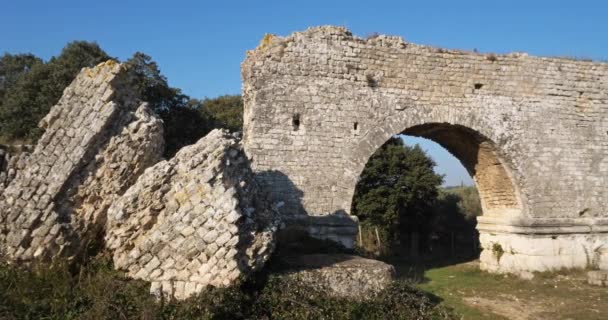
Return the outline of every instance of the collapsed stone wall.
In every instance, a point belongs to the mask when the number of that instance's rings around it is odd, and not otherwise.
[[[259,192],[247,159],[238,141],[223,130],[214,130],[195,144],[181,149],[174,158],[161,162],[146,170],[132,187],[109,209],[106,242],[107,247],[112,250],[115,267],[126,271],[131,277],[152,282],[151,293],[179,298],[185,298],[204,289],[207,285],[226,286],[233,284],[241,277],[259,268],[269,258],[274,246],[274,232],[277,226],[277,217],[263,194]]]
[[[24,169],[27,158],[30,152],[29,148],[26,146],[19,146],[18,149],[19,149],[15,154],[11,154],[8,147],[4,148],[0,148],[0,199],[2,197],[4,190],[9,183],[14,179],[17,174],[17,172]]]
[[[238,140],[222,130],[215,130],[194,145],[181,149],[173,159],[159,163],[164,146],[162,122],[136,94],[134,74],[126,68],[112,60],[92,68],[84,68],[39,125],[46,130],[32,152],[10,157],[5,151],[0,158],[0,254],[10,262],[21,263],[37,259],[45,260],[85,258],[89,248],[100,248],[104,245],[112,251],[116,268],[125,270],[130,276],[152,282],[151,292],[183,299],[208,286],[229,286],[263,265],[273,251],[278,218],[270,203],[257,187],[249,163]]]
[[[88,246],[94,245],[103,228],[107,209],[135,180],[146,168],[159,161],[163,148],[163,132],[162,123],[139,98],[135,93],[132,73],[123,66],[113,61],[109,61],[92,68],[84,68],[65,90],[62,97],[39,125],[46,130],[33,151],[24,162],[24,166],[7,186],[0,201],[0,243],[5,257],[12,262],[28,261],[34,258],[49,259],[60,257],[75,258]]]

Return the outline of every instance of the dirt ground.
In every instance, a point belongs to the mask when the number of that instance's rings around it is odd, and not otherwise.
[[[419,270],[406,264],[397,265],[398,273],[403,277],[418,277],[419,287],[431,293],[439,298],[442,304],[452,308],[465,319],[514,319],[518,320],[531,319],[579,319],[583,320],[608,319],[608,288],[593,286],[586,283],[586,272],[579,270],[555,273],[546,273],[536,274],[532,280],[525,280],[510,276],[488,274],[479,270],[477,260],[463,263],[440,267],[431,267],[423,270]]]

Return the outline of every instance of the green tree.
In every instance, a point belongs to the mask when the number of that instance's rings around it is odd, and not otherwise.
[[[34,142],[43,131],[37,127],[39,121],[60,98],[65,87],[69,85],[83,67],[90,67],[111,58],[96,44],[80,41],[69,43],[57,57],[53,57],[46,64],[32,55],[5,55],[0,60],[0,138],[7,140],[28,140]],[[212,99],[196,100],[182,93],[180,89],[171,87],[155,61],[149,56],[141,52],[137,52],[125,62],[136,76],[136,89],[144,101],[148,102],[153,110],[163,119],[165,131],[165,157],[172,157],[181,147],[194,143],[214,128],[226,128],[231,131],[240,131],[242,127],[243,102],[239,95],[227,95]]]
[[[433,171],[435,163],[418,145],[412,147],[406,146],[400,138],[393,137],[373,154],[364,168],[356,188],[353,204],[353,212],[361,219],[362,223],[375,226],[386,232],[391,239],[397,239],[400,234],[412,231],[423,231],[429,228],[430,221],[429,216],[438,194],[438,188],[444,178]]]
[[[183,147],[194,143],[214,129],[214,120],[188,105],[177,108],[161,111],[159,113],[164,122],[165,144],[165,157],[170,158]]]
[[[434,247],[439,250],[436,252],[441,252],[441,246],[445,249],[450,248],[452,254],[471,254],[475,255],[479,253],[478,248],[478,241],[479,235],[476,229],[476,217],[481,215],[481,207],[478,194],[476,188],[472,186],[462,187],[455,187],[441,188],[433,210],[431,229],[434,235]]]
[[[461,188],[457,191],[461,199],[458,205],[461,211],[468,220],[474,219],[476,217],[482,215],[482,209],[479,194],[477,189],[473,186]]]
[[[242,131],[243,121],[243,111],[244,109],[242,97],[239,95],[225,95],[215,98],[206,98],[198,103],[200,103],[199,111],[200,111],[213,117],[215,121],[214,126],[217,127],[225,128],[232,132]]]
[[[137,80],[135,84],[138,91],[143,100],[148,102],[153,110],[159,113],[186,106],[190,98],[186,95],[182,93],[180,89],[170,87],[165,76],[161,74],[157,64],[150,56],[140,52],[136,52],[132,57],[124,63],[136,74]]]
[[[437,200],[435,203],[432,218],[432,230],[437,233],[447,233],[460,230],[467,229],[474,226],[474,220],[471,220],[462,209],[462,205],[461,204],[463,200],[461,194],[453,189],[442,189],[439,190]]]
[[[210,113],[200,111],[202,103],[182,93],[180,89],[170,87],[166,78],[161,72],[156,62],[150,56],[137,51],[126,63],[135,74],[138,80],[136,81],[137,89],[143,100],[148,102],[153,110],[163,119],[164,125],[165,151],[164,155],[168,158],[173,156],[176,152],[184,146],[192,144],[216,127],[216,121]]]
[[[240,95],[225,95],[214,98],[206,98],[202,100],[188,98],[183,104],[175,105],[169,108],[157,110],[163,119],[165,124],[166,157],[172,157],[180,148],[194,143],[204,136],[212,130],[218,128],[223,128],[233,132],[241,131],[243,119],[243,102]]]
[[[18,54],[14,55],[6,53],[0,59],[0,105],[1,107],[5,92],[11,88],[16,84],[18,78],[27,73],[36,65],[43,63],[41,59],[31,54]]]
[[[36,126],[41,118],[48,113],[51,107],[59,101],[65,87],[70,84],[83,67],[91,67],[111,58],[95,43],[80,41],[76,41],[67,44],[59,56],[51,58],[47,63],[34,63],[29,71],[19,76],[14,84],[7,88],[0,107],[0,135],[8,140],[18,139],[35,141],[43,131]]]

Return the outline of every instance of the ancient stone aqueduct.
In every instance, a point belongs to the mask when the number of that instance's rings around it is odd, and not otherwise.
[[[317,27],[285,37],[267,36],[242,64],[243,94],[245,102],[244,131],[242,143],[223,131],[214,131],[194,145],[183,149],[172,159],[162,160],[162,123],[133,92],[128,69],[112,61],[82,71],[41,124],[47,130],[33,151],[0,165],[0,243],[6,260],[26,263],[33,259],[80,258],[92,243],[102,242],[114,255],[115,265],[133,277],[152,281],[152,290],[184,298],[208,285],[227,285],[264,264],[273,250],[277,228],[304,230],[314,237],[333,240],[351,248],[356,243],[357,219],[349,214],[357,178],[371,155],[392,136],[402,133],[433,139],[455,155],[473,176],[481,195],[483,214],[477,221],[482,247],[481,268],[493,272],[524,273],[569,268],[608,269],[608,64],[553,58],[537,58],[518,53],[498,55],[447,50],[407,43],[399,37],[379,36],[361,40],[342,27]]]

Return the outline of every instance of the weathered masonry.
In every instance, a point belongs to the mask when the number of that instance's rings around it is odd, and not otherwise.
[[[359,175],[370,156],[393,135],[404,133],[431,139],[442,145],[459,159],[474,178],[480,193],[484,215],[477,220],[482,244],[481,268],[497,272],[524,272],[576,267],[595,267],[608,243],[608,64],[553,58],[533,57],[518,53],[499,55],[447,50],[407,43],[398,37],[379,36],[361,40],[342,27],[317,27],[285,37],[266,36],[258,48],[250,52],[242,65],[243,89],[245,104],[245,147],[261,182],[271,190],[273,198],[284,202],[280,210],[288,225],[305,227],[311,234],[353,245],[357,219],[349,216],[352,198]]]
[[[278,216],[265,193],[259,188],[239,139],[223,130],[214,130],[194,144],[183,148],[170,160],[161,160],[164,147],[163,123],[140,98],[134,71],[130,66],[110,60],[91,68],[84,68],[64,91],[60,100],[39,123],[46,130],[30,153],[26,146],[6,148],[0,152],[0,259],[4,262],[26,266],[34,262],[59,261],[78,264],[103,247],[112,256],[115,268],[125,271],[130,277],[151,282],[151,293],[181,299],[202,291],[209,285],[218,287],[233,285],[264,265],[274,250]]]

